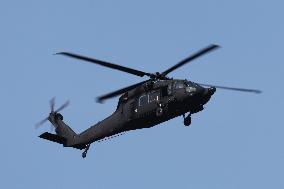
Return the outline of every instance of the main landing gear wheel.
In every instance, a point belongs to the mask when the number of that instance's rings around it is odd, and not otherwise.
[[[189,126],[191,123],[191,114],[189,114],[186,118],[184,114],[184,124],[185,126]]]

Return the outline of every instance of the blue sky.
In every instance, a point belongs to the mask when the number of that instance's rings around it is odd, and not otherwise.
[[[0,188],[103,188],[194,188],[198,189],[213,188],[283,188],[284,163],[283,134],[284,130],[282,120],[283,108],[283,30],[283,2],[279,0],[263,1],[250,0],[228,1],[222,0],[180,1],[138,1],[122,0],[44,1],[29,0],[25,1],[3,0],[0,3],[0,44],[1,124]],[[49,114],[49,99],[56,95],[57,107],[69,99],[72,104],[62,112],[66,121],[76,132],[80,132],[107,116],[114,111],[117,99],[112,99],[103,104],[94,103],[95,97],[113,90],[143,80],[131,75],[59,56],[52,55],[60,51],[70,51],[98,58],[149,72],[162,71],[199,49],[212,43],[220,44],[222,48],[195,61],[174,72],[169,76],[212,84],[261,89],[265,92],[259,95],[218,90],[203,112],[193,115],[193,124],[188,128],[184,127],[182,118],[177,118],[153,128],[130,132],[120,137],[98,144],[92,145],[86,159],[81,159],[81,151],[69,149],[48,141],[40,140],[37,136],[50,129],[48,122],[38,130],[34,130],[34,125]]]

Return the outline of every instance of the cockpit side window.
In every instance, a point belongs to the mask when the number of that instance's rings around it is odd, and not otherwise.
[[[142,106],[148,103],[148,95],[146,94],[147,95],[142,95],[139,99],[139,106]]]
[[[173,88],[172,90],[173,87],[173,84],[171,82],[167,87],[167,95],[171,95],[172,93]]]

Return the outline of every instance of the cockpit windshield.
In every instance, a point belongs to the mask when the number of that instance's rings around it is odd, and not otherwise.
[[[185,84],[188,86],[192,86],[194,84],[190,81],[185,81]]]
[[[199,85],[193,82],[189,81],[185,81],[185,84],[189,87],[198,87]]]
[[[175,85],[175,89],[180,89],[185,88],[185,83],[183,82],[176,82]]]
[[[186,80],[178,80],[180,81],[176,81],[174,84],[174,89],[177,90],[182,89],[186,89],[187,92],[197,91],[196,90],[197,87],[198,89],[199,85],[193,82]]]

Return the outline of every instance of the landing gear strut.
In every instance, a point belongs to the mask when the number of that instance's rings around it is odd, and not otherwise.
[[[189,113],[189,115],[185,117],[185,114],[183,114],[184,120],[184,124],[185,126],[189,126],[191,123],[191,113]]]
[[[85,158],[89,149],[90,145],[91,144],[87,144],[85,149],[84,150],[82,154],[82,158]]]

